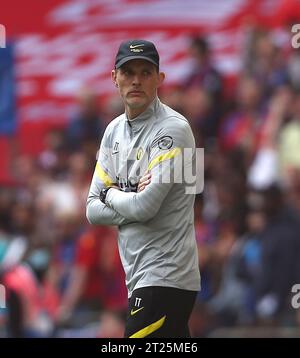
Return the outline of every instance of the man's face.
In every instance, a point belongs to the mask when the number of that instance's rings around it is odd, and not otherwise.
[[[142,113],[154,99],[156,97],[157,89],[160,86],[164,79],[164,73],[158,73],[155,65],[148,61],[140,59],[135,60],[131,60],[125,63],[121,68],[112,71],[112,79],[119,89],[120,94],[124,102],[126,110],[136,115]]]

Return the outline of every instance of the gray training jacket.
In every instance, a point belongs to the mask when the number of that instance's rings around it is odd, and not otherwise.
[[[181,176],[176,169],[191,165],[195,156],[195,143],[192,131],[188,122],[183,116],[161,103],[157,97],[144,112],[133,120],[129,121],[125,113],[113,120],[107,127],[101,142],[100,150],[87,201],[87,218],[92,225],[117,225],[119,229],[118,245],[121,259],[125,272],[129,298],[135,289],[150,286],[163,286],[195,291],[200,290],[200,276],[198,264],[198,254],[194,229],[194,194],[186,194],[186,186],[180,180]],[[152,173],[151,183],[141,192],[136,192],[138,181],[147,169]],[[120,187],[121,191],[113,188],[108,191],[105,205],[98,199],[101,188],[114,184]],[[188,156],[182,159],[183,148],[191,148]]]

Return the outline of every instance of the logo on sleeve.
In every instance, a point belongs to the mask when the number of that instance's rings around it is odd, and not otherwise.
[[[115,142],[113,149],[113,150],[112,154],[116,154],[119,153],[119,142]]]
[[[173,140],[171,136],[165,136],[161,138],[158,142],[158,147],[163,150],[166,150],[171,148],[173,144]]]
[[[144,148],[140,147],[137,152],[136,159],[139,160],[141,159],[144,153],[143,149]]]

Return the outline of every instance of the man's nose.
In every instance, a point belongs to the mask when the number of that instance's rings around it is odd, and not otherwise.
[[[133,85],[140,85],[140,76],[138,75],[134,75],[133,78]]]

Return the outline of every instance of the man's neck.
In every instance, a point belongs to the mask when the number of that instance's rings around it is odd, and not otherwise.
[[[127,117],[129,120],[133,120],[141,114],[147,109],[149,105],[146,106],[141,108],[135,109],[130,108],[128,107],[125,109]]]
[[[125,110],[127,118],[131,121],[131,120],[135,120],[136,116],[137,117],[147,110],[153,103],[157,97],[157,95],[149,104],[143,107],[139,108],[131,108],[125,105]]]

